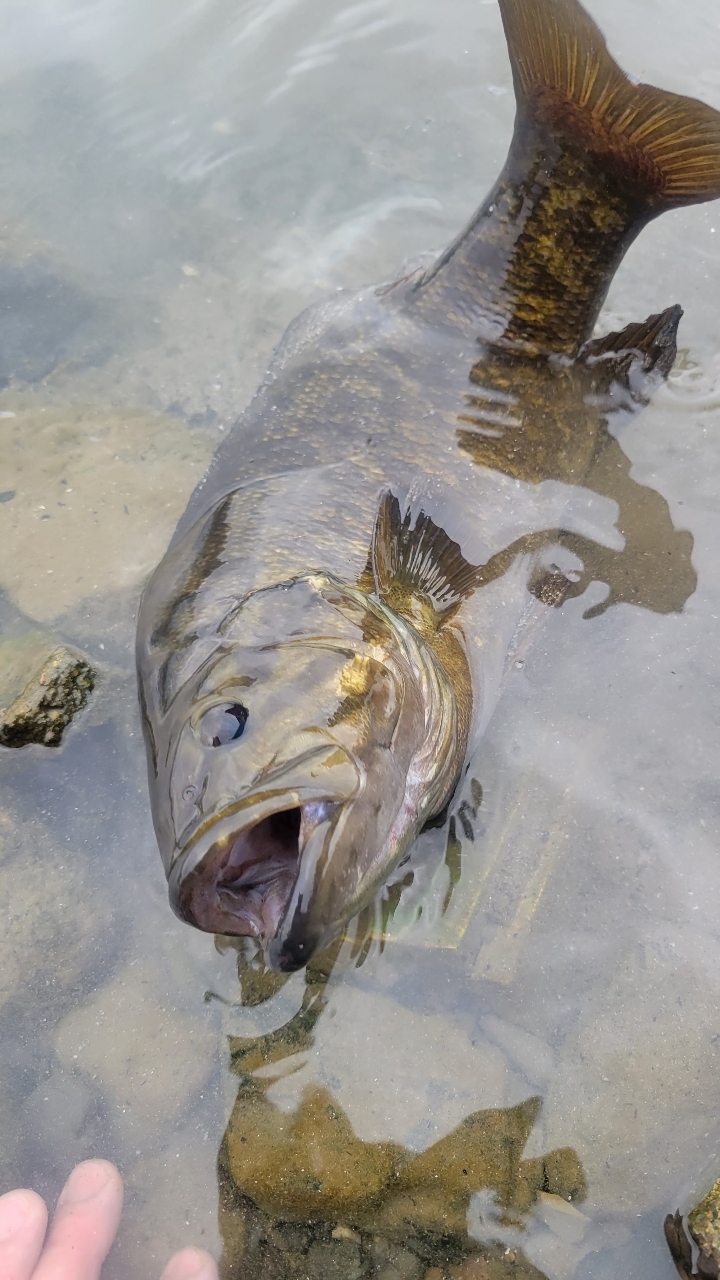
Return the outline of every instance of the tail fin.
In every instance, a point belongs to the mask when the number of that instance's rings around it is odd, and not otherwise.
[[[519,112],[528,112],[549,128],[573,139],[615,171],[617,177],[655,211],[720,198],[720,114],[701,102],[646,85],[633,83],[612,59],[600,30],[576,0],[499,0],[507,40]]]
[[[611,58],[600,30],[576,0],[500,0],[517,98],[515,130],[509,156],[498,183],[462,235],[421,279],[415,281],[413,305],[424,311],[439,311],[483,339],[526,350],[576,354],[590,335],[611,280],[627,248],[645,224],[664,210],[720,197],[720,114],[701,102],[631,81]]]

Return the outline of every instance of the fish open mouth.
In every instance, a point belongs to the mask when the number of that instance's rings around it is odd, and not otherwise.
[[[221,835],[179,887],[174,906],[181,918],[205,931],[241,936],[255,936],[265,944],[275,937],[283,919],[299,874],[303,849],[316,831],[331,824],[338,806],[337,802],[314,800],[305,804],[275,809],[239,829]]]
[[[273,771],[264,771],[250,787],[240,788],[231,802],[199,814],[197,826],[185,829],[183,842],[179,841],[167,871],[170,902],[178,917],[206,932],[258,938],[263,947],[267,963],[276,968],[301,967],[326,934],[327,914],[333,915],[336,907],[317,895],[318,888],[332,889],[332,877],[327,875],[338,830],[362,783],[356,763],[337,743],[324,741],[277,763]],[[291,740],[287,745],[288,754],[299,745]],[[289,928],[293,932],[290,944],[286,936]]]

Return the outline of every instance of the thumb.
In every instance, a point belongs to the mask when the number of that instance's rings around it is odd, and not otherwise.
[[[161,1280],[218,1280],[218,1273],[216,1264],[210,1255],[204,1251],[193,1248],[188,1248],[178,1253],[171,1258],[162,1274]]]

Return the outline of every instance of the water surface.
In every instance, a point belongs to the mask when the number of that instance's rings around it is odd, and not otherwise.
[[[585,620],[603,586],[549,614],[541,639],[521,659],[455,805],[452,831],[425,837],[413,899],[397,914],[394,939],[357,958],[349,941],[336,958],[281,985],[264,979],[247,955],[188,929],[170,915],[149,816],[131,651],[138,597],[211,453],[250,396],[285,325],[303,306],[331,291],[391,277],[406,258],[449,242],[500,169],[513,123],[512,85],[494,0],[376,0],[348,5],[319,0],[94,0],[7,0],[0,14],[0,492],[0,608],[5,644],[38,629],[83,648],[103,675],[97,696],[58,752],[36,746],[1,754],[0,1112],[2,1189],[24,1183],[54,1197],[74,1160],[97,1154],[116,1160],[129,1184],[127,1212],[106,1272],[110,1280],[141,1280],[187,1242],[226,1251],[228,1278],[246,1257],[250,1276],[418,1276],[451,1264],[467,1277],[487,1274],[462,1258],[490,1256],[491,1276],[542,1274],[553,1280],[675,1276],[661,1235],[664,1213],[693,1206],[720,1173],[718,788],[720,543],[720,207],[667,214],[637,241],[616,279],[600,324],[610,330],[678,301],[685,307],[679,360],[668,385],[622,435],[634,478],[667,498],[676,527],[692,531],[698,588],[680,615],[623,604]],[[713,0],[592,0],[589,6],[621,63],[635,76],[720,106],[720,18]]]

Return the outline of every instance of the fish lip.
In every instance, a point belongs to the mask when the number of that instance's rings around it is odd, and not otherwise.
[[[361,784],[358,768],[351,756],[338,744],[326,743],[290,762],[284,762],[260,783],[246,790],[237,800],[214,813],[203,815],[202,821],[178,851],[167,876],[170,903],[175,913],[183,920],[196,924],[189,906],[195,888],[205,874],[216,889],[243,889],[243,875],[262,864],[263,856],[249,856],[238,865],[238,875],[223,884],[223,876],[238,840],[273,815],[298,809],[315,821],[315,811],[335,811],[353,799]],[[298,842],[298,857],[291,875],[289,858],[286,872],[290,897],[302,862],[302,848]],[[281,866],[268,874],[268,886],[282,871]],[[221,933],[227,930],[207,927],[208,931]],[[227,923],[234,917],[228,908]],[[245,928],[242,933],[252,933],[253,929]],[[321,772],[323,763],[330,767]],[[239,910],[237,920],[244,918]]]
[[[182,919],[207,932],[258,937],[266,951],[280,927],[302,865],[304,849],[302,831],[307,815],[311,826],[317,809],[325,817],[336,814],[343,803],[335,798],[318,800],[315,796],[299,804],[297,793],[280,794],[269,801],[244,809],[246,820],[239,827],[233,814],[231,834],[224,834],[211,845],[194,869],[176,885],[170,885],[170,901],[174,911]],[[276,824],[264,825],[275,815],[287,815],[290,821],[282,824],[279,839]]]
[[[202,814],[188,835],[175,851],[166,874],[170,886],[179,886],[196,868],[219,838],[217,833],[231,835],[234,821],[237,831],[254,824],[270,814],[290,808],[301,807],[308,802],[338,799],[351,800],[361,784],[357,765],[347,751],[337,743],[328,740],[290,760],[281,761],[276,768],[241,791],[237,799],[217,810]],[[333,794],[326,778],[319,778],[316,786],[309,778],[313,770],[325,766],[333,769],[345,765],[342,794]],[[256,814],[252,822],[238,822],[236,816],[249,810]]]

